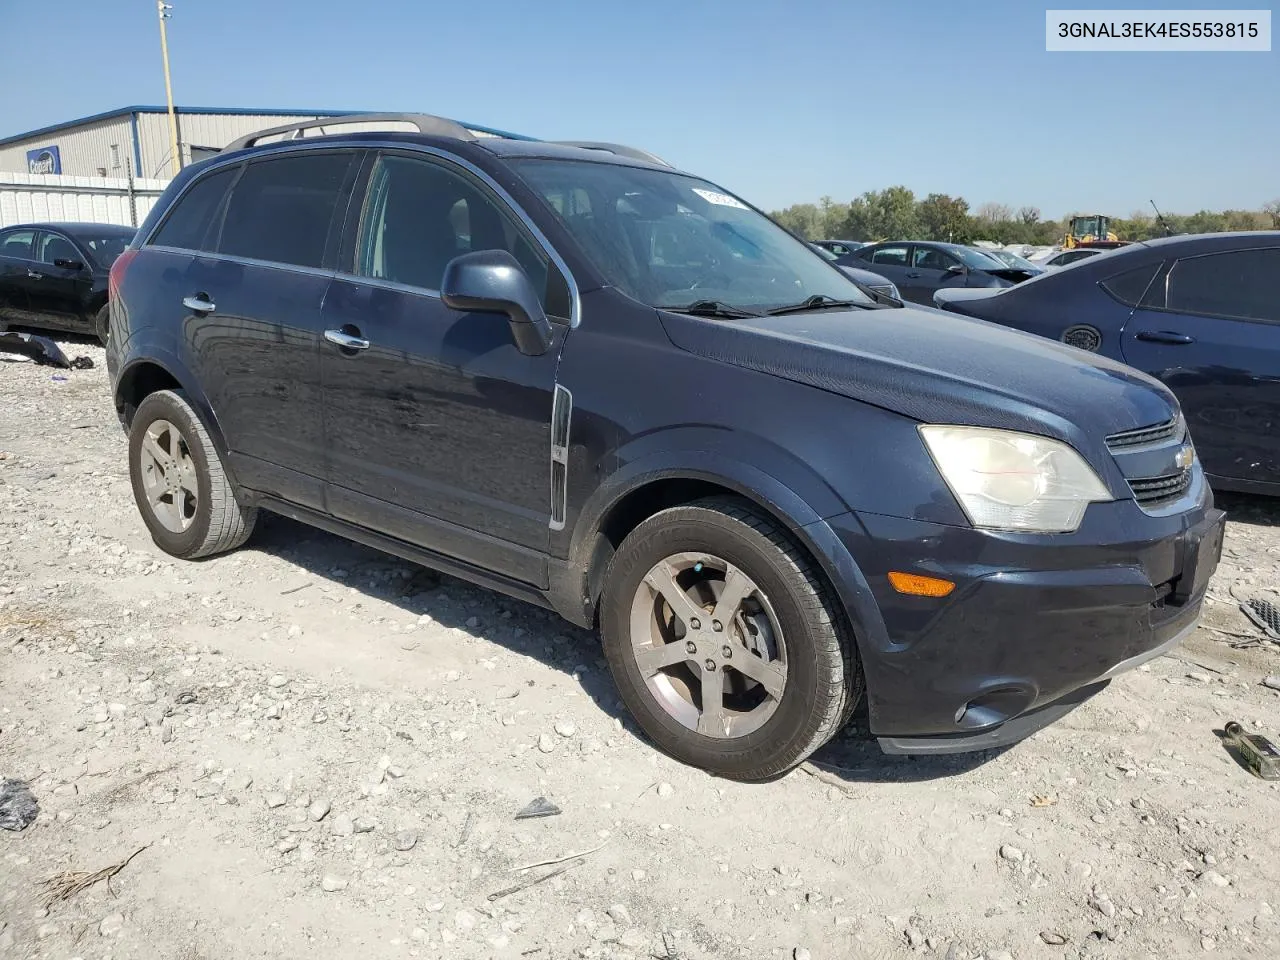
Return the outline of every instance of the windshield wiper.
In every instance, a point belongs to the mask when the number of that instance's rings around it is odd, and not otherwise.
[[[717,317],[732,319],[738,319],[763,316],[759,313],[741,308],[716,300],[705,299],[696,301],[681,307],[670,307],[664,308],[672,311],[700,316]]]
[[[780,307],[769,310],[768,314],[774,316],[820,309],[843,308],[855,306],[864,308],[870,305],[858,301],[837,299],[821,294],[816,294],[799,303]]]

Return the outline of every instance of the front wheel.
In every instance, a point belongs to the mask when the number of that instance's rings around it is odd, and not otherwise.
[[[818,570],[781,526],[742,500],[718,497],[664,510],[640,524],[621,544],[607,571],[600,622],[606,656],[625,703],[644,731],[666,752],[679,760],[737,780],[756,781],[773,778],[800,763],[839,730],[862,694],[862,677],[846,624]]]
[[[110,316],[109,305],[104,304],[96,314],[94,324],[95,333],[102,346],[107,346],[109,334]]]

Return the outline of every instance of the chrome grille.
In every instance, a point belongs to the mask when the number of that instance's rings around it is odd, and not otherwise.
[[[1150,478],[1130,479],[1128,482],[1137,502],[1145,506],[1155,506],[1178,499],[1184,494],[1190,485],[1193,473],[1189,469],[1173,474]]]
[[[1181,418],[1175,418],[1166,423],[1122,432],[1111,435],[1105,439],[1107,447],[1113,452],[1139,446],[1160,442],[1174,437],[1181,430]]]

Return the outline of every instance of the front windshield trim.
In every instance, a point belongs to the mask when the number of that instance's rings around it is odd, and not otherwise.
[[[508,161],[608,284],[630,298],[658,310],[674,310],[699,300],[714,300],[745,312],[761,313],[818,295],[875,307],[876,301],[836,265],[752,205],[710,181],[671,169],[572,158],[520,157]]]

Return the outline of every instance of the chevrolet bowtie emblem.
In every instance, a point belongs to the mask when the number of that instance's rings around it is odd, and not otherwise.
[[[1175,461],[1178,468],[1182,470],[1187,470],[1194,464],[1196,455],[1194,449],[1191,445],[1185,445],[1176,454]]]

